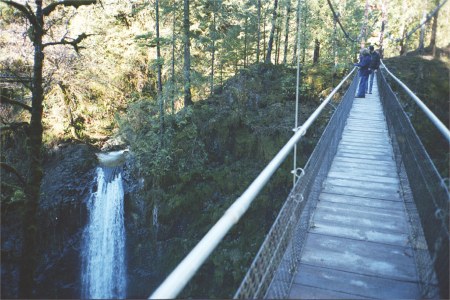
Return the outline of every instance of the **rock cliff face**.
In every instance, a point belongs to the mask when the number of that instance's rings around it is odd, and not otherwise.
[[[82,233],[87,220],[86,202],[95,188],[95,170],[98,162],[94,153],[98,150],[88,145],[78,144],[70,144],[57,148],[49,154],[44,164],[45,176],[42,183],[41,190],[42,195],[41,199],[39,216],[41,232],[40,255],[40,263],[36,273],[36,295],[45,298],[80,298],[80,281],[81,249]]]
[[[96,164],[95,148],[81,144],[68,144],[57,148],[47,155],[44,164],[44,177],[41,189],[42,195],[39,212],[39,247],[38,268],[35,275],[36,283],[35,295],[40,298],[79,298],[80,272],[80,252],[82,231],[86,222],[86,208],[85,203],[92,190]],[[2,298],[8,298],[17,297],[18,275],[19,270],[21,238],[20,213],[20,205],[8,207],[2,207],[2,271],[1,294]]]

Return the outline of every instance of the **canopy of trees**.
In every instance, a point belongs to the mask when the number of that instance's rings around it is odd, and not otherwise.
[[[46,20],[44,42],[72,41],[84,33],[89,36],[81,42],[77,53],[70,44],[45,48],[44,79],[45,106],[44,111],[45,141],[50,142],[55,139],[69,136],[100,141],[110,134],[115,125],[114,115],[144,94],[155,100],[158,92],[158,69],[161,69],[161,96],[165,111],[177,110],[184,105],[185,85],[185,17],[189,18],[190,66],[190,87],[193,102],[203,99],[239,69],[266,60],[270,43],[270,61],[274,64],[293,65],[298,37],[301,61],[310,65],[314,60],[323,63],[335,63],[339,67],[347,67],[356,54],[361,42],[383,47],[385,56],[389,57],[420,48],[421,28],[408,36],[423,20],[424,13],[432,13],[439,1],[396,0],[392,1],[330,1],[346,34],[357,42],[348,39],[338,24],[336,29],[335,19],[327,1],[259,0],[238,1],[232,0],[189,0],[189,16],[184,16],[184,6],[178,1],[162,1],[156,14],[156,0],[114,1],[104,0],[93,6],[59,7]],[[0,69],[30,76],[33,68],[33,47],[30,39],[31,25],[20,11],[3,0],[1,4]],[[442,49],[448,46],[450,26],[447,21],[450,10],[446,3],[423,27],[425,47],[436,45]],[[17,1],[34,7],[34,1]],[[43,1],[45,5],[54,1]]]

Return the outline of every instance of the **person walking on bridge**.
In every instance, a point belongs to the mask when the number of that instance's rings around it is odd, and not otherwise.
[[[369,68],[370,73],[369,78],[369,85],[367,93],[370,94],[372,93],[373,79],[374,81],[375,74],[379,68],[380,64],[380,56],[377,51],[374,51],[374,47],[371,45],[369,48],[371,58],[371,62]]]
[[[369,69],[371,61],[370,51],[366,48],[362,48],[364,49],[361,49],[360,62],[353,65],[359,67],[359,72],[360,80],[358,90],[356,97],[357,98],[365,98],[365,94],[368,86]]]

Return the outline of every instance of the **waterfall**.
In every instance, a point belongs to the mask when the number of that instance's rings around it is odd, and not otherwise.
[[[97,168],[97,191],[91,195],[88,204],[89,222],[83,236],[82,281],[82,297],[89,299],[101,299],[122,298],[126,298],[126,286],[125,235],[123,205],[124,193],[121,172],[121,167],[102,166]]]

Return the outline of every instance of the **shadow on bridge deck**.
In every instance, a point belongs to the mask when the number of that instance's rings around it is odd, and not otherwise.
[[[421,297],[413,252],[409,240],[409,227],[407,215],[400,191],[400,185],[387,127],[379,97],[377,87],[374,82],[374,92],[365,99],[355,99],[338,150],[324,184],[308,231],[299,266],[289,293],[289,298],[321,298],[387,298],[408,299]]]

